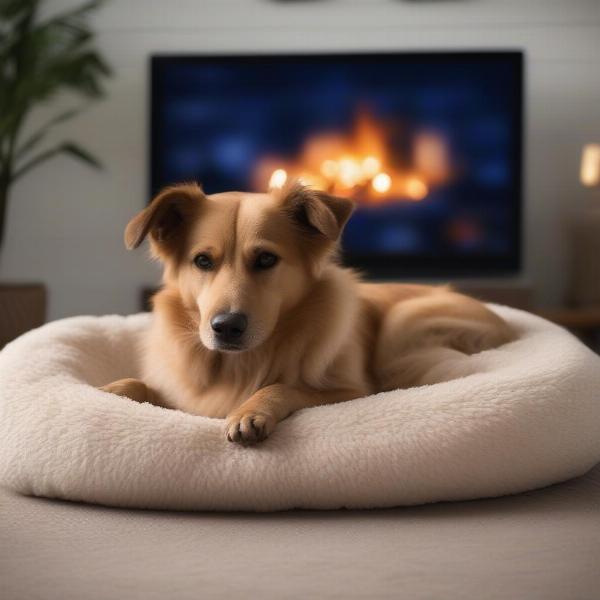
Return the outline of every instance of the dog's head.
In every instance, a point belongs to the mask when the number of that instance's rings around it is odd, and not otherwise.
[[[158,195],[147,208],[133,218],[126,228],[125,243],[129,249],[138,247],[149,234],[153,255],[163,262],[165,284],[177,287],[185,305],[199,314],[199,336],[205,347],[211,350],[230,352],[247,350],[257,347],[272,335],[280,319],[304,297],[325,266],[336,253],[341,232],[353,209],[353,202],[295,184],[267,194],[252,194],[235,192],[207,195],[195,183],[167,188]]]

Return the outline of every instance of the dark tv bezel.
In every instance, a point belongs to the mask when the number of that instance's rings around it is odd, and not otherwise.
[[[504,276],[514,276],[520,273],[522,265],[523,232],[522,227],[523,205],[523,188],[524,102],[523,93],[524,53],[520,50],[464,51],[447,51],[438,50],[423,52],[402,51],[398,52],[333,52],[272,54],[268,53],[246,54],[156,54],[150,56],[150,168],[149,179],[150,197],[158,192],[157,176],[162,144],[158,123],[159,88],[156,74],[170,64],[186,62],[196,63],[261,62],[288,62],[312,60],[316,62],[325,59],[361,62],[386,61],[395,63],[417,59],[423,61],[450,62],[465,59],[487,62],[498,60],[511,62],[517,78],[513,99],[517,109],[512,126],[517,133],[512,150],[512,169],[515,179],[511,210],[516,232],[515,242],[509,254],[499,257],[480,255],[457,256],[413,255],[357,255],[344,252],[344,263],[362,270],[368,275],[377,278],[434,278]]]

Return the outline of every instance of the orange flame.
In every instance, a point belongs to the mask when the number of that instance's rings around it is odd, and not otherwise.
[[[410,162],[413,168],[406,170],[398,165],[388,147],[389,136],[384,125],[377,122],[366,110],[358,112],[351,134],[323,133],[308,137],[296,159],[287,162],[277,157],[266,157],[256,166],[255,179],[257,189],[280,188],[290,179],[297,179],[310,186],[332,193],[352,197],[362,204],[376,204],[394,201],[421,201],[427,197],[432,187],[446,182],[451,177],[449,155],[445,140],[437,133],[429,131],[418,133],[412,142]]]

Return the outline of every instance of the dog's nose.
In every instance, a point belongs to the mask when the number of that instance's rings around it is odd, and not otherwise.
[[[247,328],[247,318],[245,314],[237,312],[232,312],[228,313],[221,313],[212,318],[211,322],[211,326],[217,337],[220,341],[227,342],[233,342],[238,340]]]

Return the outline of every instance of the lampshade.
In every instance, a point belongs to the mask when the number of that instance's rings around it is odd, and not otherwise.
[[[600,186],[600,144],[588,144],[584,146],[582,154],[580,174],[580,179],[582,184],[587,187],[595,187]]]

